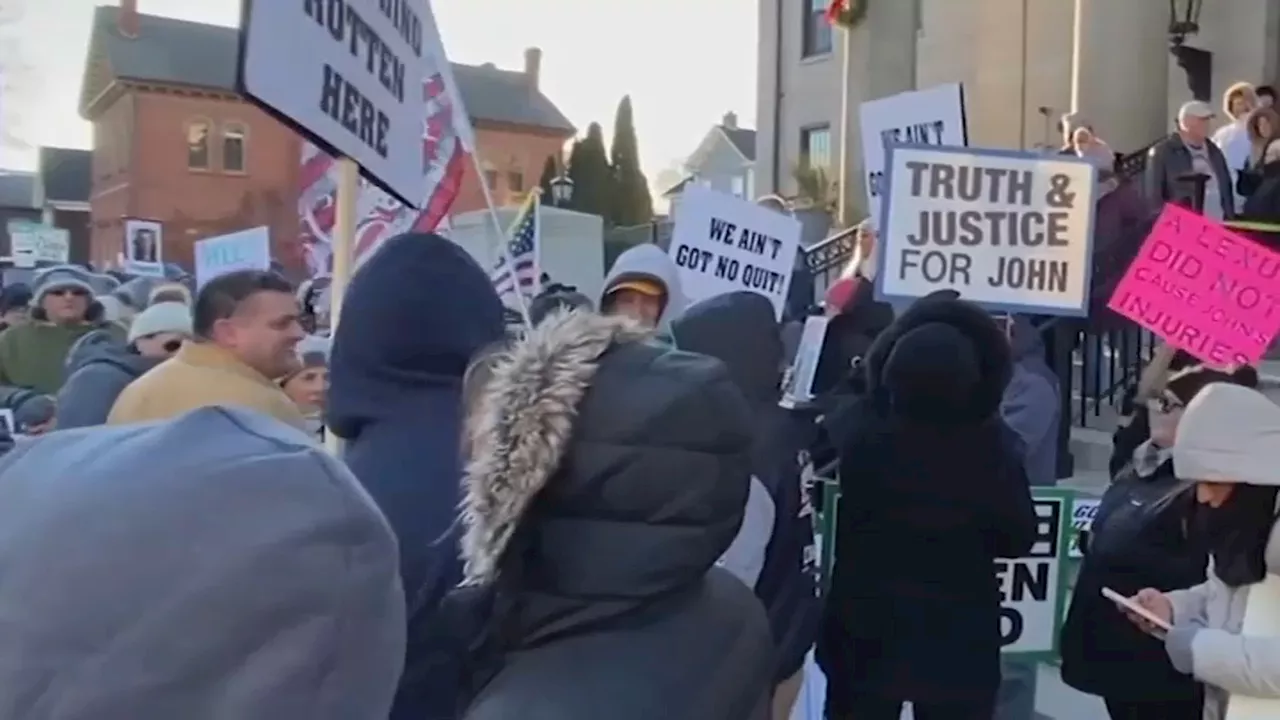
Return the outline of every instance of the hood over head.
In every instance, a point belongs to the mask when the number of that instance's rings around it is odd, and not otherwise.
[[[1013,364],[1009,340],[987,311],[972,303],[949,296],[925,297],[909,307],[874,341],[865,358],[868,389],[878,402],[894,406],[900,416],[912,421],[946,425],[986,421],[998,413],[1005,389],[1012,375]],[[944,393],[946,402],[934,402],[931,393]]]
[[[1207,385],[1188,404],[1178,424],[1173,449],[1174,468],[1178,477],[1192,481],[1206,481],[1280,487],[1280,406],[1258,391],[1232,383],[1220,382]]]
[[[165,281],[149,277],[136,277],[125,282],[110,292],[120,299],[137,313],[148,306],[152,289]]]
[[[675,350],[645,340],[646,332],[627,319],[572,312],[553,314],[497,361],[471,423],[471,457],[464,480],[462,557],[466,585],[485,585],[504,578],[517,584],[515,591],[529,593],[522,623],[525,638],[574,625],[578,620],[625,612],[648,600],[699,582],[733,541],[742,520],[751,470],[751,411],[722,362],[702,355]]]
[[[607,306],[607,299],[610,292],[623,283],[639,280],[655,281],[665,290],[666,298],[658,324],[658,328],[664,328],[685,309],[687,302],[680,283],[677,267],[667,252],[655,244],[642,244],[628,249],[617,258],[605,279],[598,307],[602,310]]]
[[[13,386],[0,386],[0,408],[11,410],[17,432],[24,433],[29,427],[44,424],[54,417],[56,410],[56,403],[53,397],[25,388]]]
[[[72,288],[82,291],[88,296],[89,300],[84,319],[89,322],[96,322],[102,319],[105,310],[96,300],[96,294],[109,291],[115,287],[115,280],[108,276],[95,274],[78,265],[64,264],[49,267],[38,271],[33,278],[33,293],[31,299],[31,318],[38,320],[47,320],[41,307],[46,294],[54,290]]]
[[[503,307],[486,273],[460,246],[436,234],[408,233],[391,238],[357,270],[344,297],[341,321],[334,335],[330,359],[329,424],[340,437],[355,438],[365,424],[417,402],[416,395],[443,387],[458,390],[470,360],[480,348],[504,338]]]
[[[65,363],[67,377],[78,370],[90,364],[103,363],[109,364],[136,378],[158,364],[160,360],[141,356],[120,340],[108,329],[98,329],[85,334],[75,341],[67,355]]]
[[[711,356],[723,362],[746,397],[754,403],[773,404],[778,401],[785,354],[780,330],[772,303],[762,295],[749,291],[737,291],[706,299],[689,307],[671,325],[677,348]]]
[[[60,431],[18,446],[0,461],[7,496],[0,508],[0,620],[6,634],[0,649],[0,717],[14,719],[103,720],[196,717],[248,720],[385,720],[390,710],[405,652],[405,617],[394,535],[349,471],[305,435],[265,416],[245,410],[208,407],[166,422]]]

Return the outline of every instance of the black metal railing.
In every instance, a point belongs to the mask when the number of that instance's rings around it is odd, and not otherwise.
[[[1100,311],[1109,314],[1105,322],[1090,322],[1095,319],[1045,318],[1037,325],[1044,340],[1047,361],[1059,379],[1062,420],[1058,438],[1059,478],[1070,477],[1075,470],[1070,445],[1072,427],[1089,427],[1106,424],[1107,409],[1117,410],[1128,388],[1135,384],[1152,351],[1153,339],[1150,334],[1132,323],[1105,310]],[[839,276],[853,255],[855,230],[846,228],[805,250],[805,264],[814,279],[815,302]],[[1131,153],[1117,156],[1114,177],[1121,183],[1140,183],[1151,144]]]

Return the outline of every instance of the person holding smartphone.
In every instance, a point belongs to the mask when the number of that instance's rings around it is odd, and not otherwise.
[[[1137,613],[1128,613],[1141,629],[1163,640],[1165,651],[1173,667],[1205,683],[1204,719],[1225,718],[1228,700],[1251,697],[1252,717],[1280,717],[1280,634],[1272,630],[1280,625],[1280,530],[1277,526],[1277,501],[1280,496],[1280,406],[1256,390],[1221,382],[1206,388],[1188,404],[1178,425],[1172,456],[1176,475],[1195,483],[1195,500],[1205,511],[1211,563],[1207,580],[1189,588],[1165,592],[1151,587],[1141,589],[1130,599],[1170,627],[1167,631]]]

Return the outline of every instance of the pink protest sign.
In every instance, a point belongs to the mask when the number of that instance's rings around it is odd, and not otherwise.
[[[1109,307],[1155,333],[1175,347],[1183,349],[1208,364],[1223,365],[1258,362],[1280,328],[1280,254],[1231,231],[1217,223],[1175,205],[1167,205],[1110,299]]]

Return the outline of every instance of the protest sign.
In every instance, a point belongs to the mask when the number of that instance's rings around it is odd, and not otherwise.
[[[264,226],[198,241],[195,245],[195,271],[197,286],[202,286],[215,277],[238,270],[270,270],[270,238],[269,229]]]
[[[779,319],[782,315],[798,250],[801,226],[796,219],[751,202],[699,186],[691,186],[684,191],[668,251],[678,268],[683,291],[691,303],[732,291],[751,290],[769,298]]]
[[[143,219],[125,219],[124,224],[124,269],[128,272],[138,275],[156,277],[164,277],[163,256],[163,225],[158,221]]]
[[[963,147],[968,145],[963,86],[956,82],[919,90],[905,92],[862,103],[859,107],[862,158],[868,211],[879,227],[883,227],[882,200],[886,162],[886,146],[902,144]]]
[[[823,316],[813,316],[806,318],[795,357],[785,377],[783,385],[783,395],[779,405],[785,408],[794,408],[796,405],[812,401],[815,393],[813,387],[826,336],[827,327],[831,318]]]
[[[40,263],[49,263],[60,264],[69,262],[70,248],[70,233],[65,229],[31,223],[11,224],[9,230],[11,241],[11,258],[15,267],[24,268],[34,268]]]
[[[1199,359],[1215,365],[1257,364],[1280,328],[1280,254],[1248,239],[1203,216],[1169,203],[1164,210],[1111,297],[1108,307]]]
[[[893,303],[912,300],[942,289],[956,290],[963,298],[997,312],[1076,316],[1087,315],[1097,168],[1080,158],[998,151],[900,145],[889,147],[876,298]]]
[[[1077,497],[1074,501],[1072,507],[1071,529],[1068,556],[1073,559],[1083,559],[1083,554],[1080,547],[1080,534],[1089,531],[1101,502],[1100,498],[1084,497]]]
[[[428,181],[422,153],[411,149],[423,147],[423,124],[429,113],[422,83],[435,65],[419,11],[426,5],[405,0],[337,0],[298,2],[271,0],[246,0],[243,11],[239,84],[241,91],[331,154],[344,155],[354,160],[368,177],[406,204],[417,208],[427,195]]]
[[[1001,589],[1000,629],[1003,654],[1042,659],[1054,657],[1067,593],[1067,575],[1066,550],[1070,537],[1070,525],[1067,521],[1067,512],[1071,504],[1071,493],[1046,489],[1034,489],[1034,502],[1037,518],[1036,542],[1028,555],[1018,558],[997,560],[995,564],[996,575]]]

